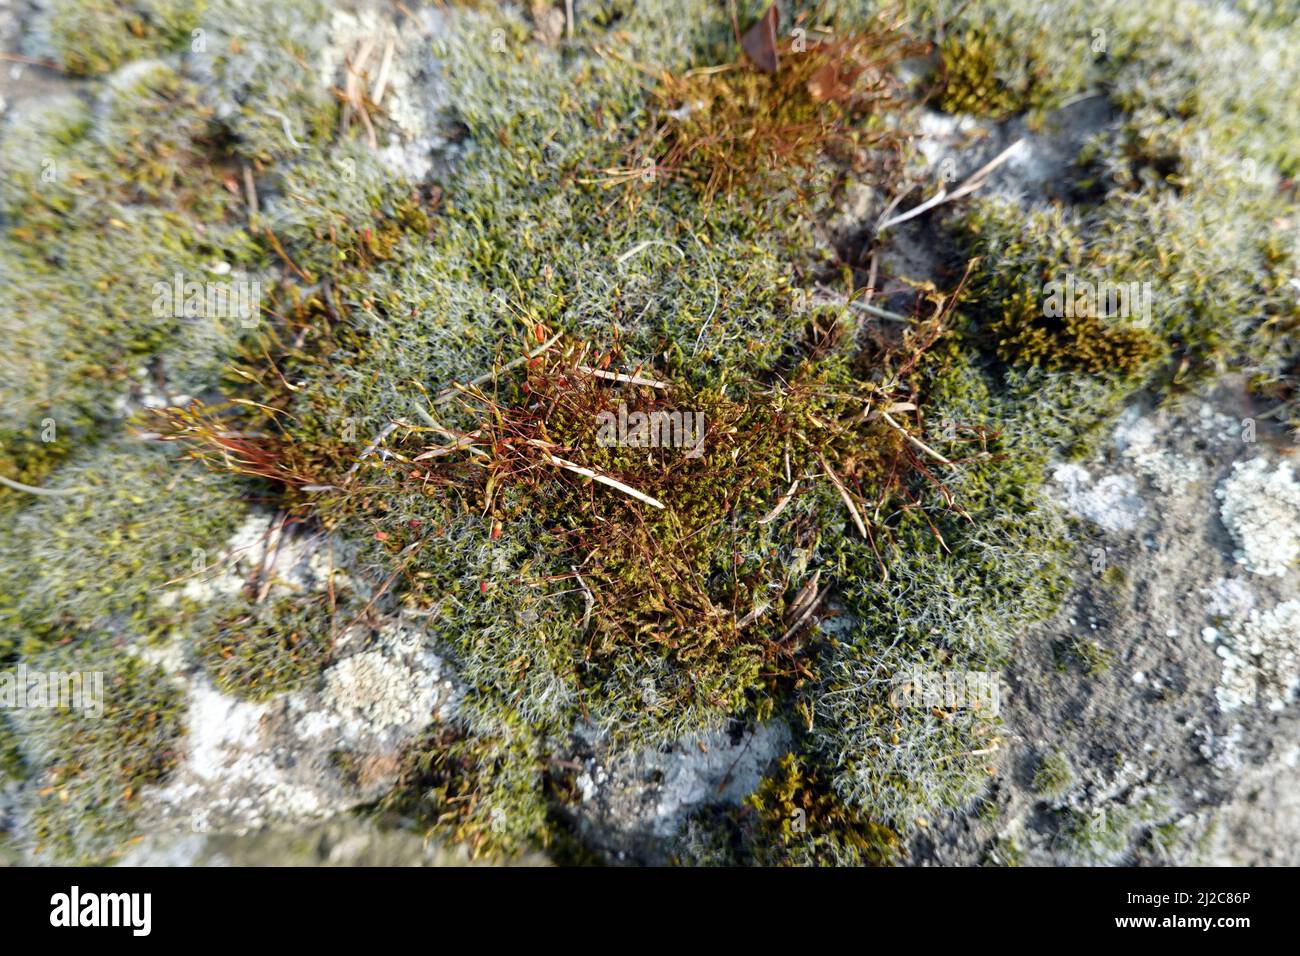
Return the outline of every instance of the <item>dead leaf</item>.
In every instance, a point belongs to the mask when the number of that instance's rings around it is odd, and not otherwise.
[[[741,46],[745,53],[759,70],[772,74],[777,73],[779,68],[776,36],[779,19],[778,6],[774,3],[767,10],[741,37]]]

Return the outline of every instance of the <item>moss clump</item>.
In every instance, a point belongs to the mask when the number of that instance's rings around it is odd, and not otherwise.
[[[124,3],[117,0],[52,0],[47,15],[51,42],[59,62],[72,74],[100,74],[108,72],[128,61],[175,51],[198,39],[194,32],[204,7],[202,0],[132,0]]]
[[[22,712],[21,741],[33,778],[27,795],[34,852],[65,863],[96,864],[111,861],[134,831],[142,787],[162,781],[175,762],[177,743],[183,731],[181,696],[163,672],[113,647],[109,638],[102,635],[30,658],[29,666],[36,670],[103,675],[103,716],[94,717],[66,708],[29,709]]]
[[[1162,803],[1157,797],[1144,796],[1125,803],[1108,804],[1089,810],[1070,809],[1062,812],[1059,819],[1058,842],[1061,849],[1071,857],[1090,862],[1116,861],[1129,852],[1136,830],[1149,825],[1165,811]]]
[[[1145,108],[1188,124],[1205,135],[1218,150],[1276,168],[1287,177],[1300,170],[1300,120],[1292,100],[1276,91],[1294,89],[1300,81],[1300,70],[1291,54],[1299,34],[1294,15],[1284,24],[1267,17],[1247,18],[1223,5],[1181,3],[1161,0],[1131,9],[1120,8],[1118,30],[1134,38],[1113,62],[1114,100],[1127,111],[1137,113]]]
[[[1163,353],[1161,340],[1146,325],[1152,321],[1150,314],[1106,316],[1105,311],[1109,304],[1101,294],[1083,294],[1111,282],[1129,291],[1131,277],[1145,274],[1139,271],[1119,273],[1111,267],[1088,262],[1081,227],[1058,208],[1031,210],[1027,217],[1010,203],[991,201],[977,205],[959,221],[959,235],[967,250],[981,261],[964,294],[974,326],[1000,360],[1015,365],[1027,365],[1052,370],[1081,370],[1092,374],[1134,379],[1149,371]],[[1075,275],[1080,290],[1075,298]]]
[[[996,839],[986,854],[984,865],[999,867],[1018,867],[1024,865],[1025,859],[1025,852],[1013,836],[1004,836]]]
[[[772,75],[743,64],[662,76],[656,92],[659,121],[650,137],[634,146],[634,160],[641,159],[627,175],[651,182],[659,175],[684,176],[698,186],[706,200],[720,190],[761,187],[768,189],[800,185],[814,163],[832,156],[865,171],[870,154],[878,166],[894,153],[900,138],[886,115],[902,106],[903,95],[892,69],[900,59],[917,50],[906,43],[902,34],[881,23],[843,40],[819,37],[804,42],[778,41],[779,67]]]
[[[1053,750],[1044,756],[1035,771],[1032,784],[1034,789],[1039,795],[1049,799],[1056,799],[1064,795],[1074,783],[1074,773],[1067,757],[1059,751]]]
[[[305,687],[328,665],[332,646],[330,610],[324,596],[310,598],[294,595],[276,599],[265,604],[247,608],[218,622],[213,633],[199,643],[198,654],[214,683],[226,693],[252,700],[264,700],[276,694]]]
[[[779,761],[774,773],[763,780],[745,804],[757,815],[745,840],[754,852],[753,862],[758,865],[881,865],[899,862],[901,851],[897,835],[888,828],[859,817],[831,793],[820,776],[795,754],[787,754]]]
[[[0,785],[22,780],[26,775],[25,765],[19,743],[19,738],[7,715],[0,713]]]
[[[442,727],[411,747],[404,758],[396,788],[371,809],[375,813],[413,820],[426,828],[428,835],[465,846],[471,858],[515,856],[548,842],[548,810],[542,787],[541,758],[535,742],[510,742],[506,737],[465,736],[462,729]]]
[[[800,755],[792,752],[780,758],[741,807],[727,810],[711,808],[692,816],[674,842],[673,861],[679,865],[702,866],[841,866],[892,865],[902,861],[904,851],[896,832],[860,816],[830,791],[823,776]]]
[[[848,309],[795,304],[841,265],[814,230],[842,178],[889,168],[881,150],[908,132],[895,81],[857,55],[896,49],[849,1],[796,22],[832,22],[839,41],[787,53],[783,73],[691,72],[737,58],[726,6],[690,0],[601,5],[565,44],[538,44],[517,9],[457,12],[438,45],[456,157],[440,199],[396,178],[338,127],[338,108],[318,73],[331,18],[318,0],[271,6],[214,0],[203,16],[208,48],[177,71],[145,64],[118,77],[96,115],[70,107],[39,141],[67,177],[45,183],[18,138],[6,137],[6,266],[22,278],[0,291],[45,339],[14,327],[18,370],[0,382],[21,410],[3,467],[50,478],[52,489],[93,486],[98,496],[31,501],[2,547],[6,653],[103,628],[147,634],[194,621],[192,607],[158,601],[151,590],[193,571],[193,550],[229,532],[239,486],[217,482],[212,524],[192,530],[186,506],[153,520],[138,509],[191,500],[187,470],[165,483],[106,443],[142,368],[201,390],[243,341],[229,393],[252,404],[191,409],[178,430],[209,441],[212,459],[258,479],[255,492],[350,539],[391,600],[421,615],[464,688],[458,727],[414,747],[385,807],[490,856],[555,839],[550,770],[581,732],[615,749],[645,746],[742,717],[776,715],[797,725],[802,741],[739,816],[697,831],[701,856],[769,862],[875,862],[936,813],[965,811],[997,767],[1001,726],[985,707],[902,707],[892,694],[901,675],[995,674],[1023,628],[1051,611],[1060,595],[1067,529],[1036,500],[1048,460],[1086,448],[1126,394],[1155,369],[1238,360],[1264,383],[1288,376],[1290,250],[1269,224],[1289,186],[1223,177],[1222,141],[1198,124],[1223,114],[1254,157],[1280,156],[1249,101],[1194,103],[1174,84],[1094,142],[1088,205],[1060,213],[980,199],[954,225],[965,252],[983,256],[960,310],[895,336],[859,326]],[[1063,42],[1044,42],[1046,18],[1019,1],[954,17],[949,3],[909,3],[930,31],[947,22],[948,108],[998,113],[1043,110],[1092,80],[1130,72],[1128,45],[1095,59],[1083,2],[1054,7]],[[256,336],[204,336],[202,324],[159,319],[125,277],[203,268],[216,257],[233,268],[275,267],[282,274]],[[227,619],[202,652],[226,688],[258,696],[312,679],[328,647],[283,643],[285,633],[322,633],[320,602],[258,608],[245,628]],[[594,417],[618,402],[703,412],[709,429],[699,460],[653,448],[605,448],[593,439]],[[1160,305],[1147,329],[1090,310],[1048,317],[1038,297],[1061,272],[1154,283]],[[30,436],[49,412],[76,442],[59,453]],[[554,456],[658,498],[661,509],[553,463]],[[609,384],[578,366],[662,378],[668,389]],[[84,292],[76,273],[93,274],[90,317],[59,324]],[[243,208],[243,163],[260,187],[261,214]],[[772,179],[757,167],[781,157],[800,169]],[[664,79],[650,91],[636,62]],[[1156,21],[1123,19],[1142,35]]]
[[[14,519],[0,542],[0,659],[22,646],[30,649],[86,631],[109,628],[144,636],[159,632],[183,618],[185,607],[161,601],[161,589],[169,582],[187,578],[195,569],[196,558],[212,554],[233,531],[243,508],[235,482],[191,467],[177,467],[162,450],[129,440],[107,444],[61,468],[48,486],[60,495],[35,499]]]
[[[1077,637],[1068,642],[1068,651],[1071,656],[1082,665],[1088,676],[1095,678],[1102,676],[1111,668],[1115,659],[1115,653],[1111,650],[1102,646],[1094,639]]]
[[[165,382],[173,395],[215,385],[225,360],[245,332],[235,318],[160,306],[157,286],[173,286],[177,274],[193,282],[242,280],[240,269],[255,266],[257,256],[213,160],[221,150],[211,111],[198,101],[199,90],[171,67],[153,61],[120,73],[103,89],[94,119],[79,101],[57,101],[49,112],[26,112],[12,118],[0,138],[0,158],[9,173],[0,192],[8,227],[0,245],[0,262],[13,281],[0,288],[0,326],[10,346],[0,361],[0,398],[11,414],[0,428],[0,474],[38,486],[47,473],[119,424],[125,409]],[[0,507],[12,506],[16,495],[0,490]]]
[[[934,78],[937,88],[936,104],[947,112],[966,113],[998,119],[1025,112],[1036,118],[1088,86],[1098,75],[1097,61],[1104,59],[1108,44],[1123,38],[1107,36],[1090,5],[1068,0],[1047,6],[1027,0],[1016,0],[995,4],[968,4],[946,0],[914,0],[907,5],[923,34],[937,38],[939,64]]]
[[[277,3],[250,2],[246,0],[208,0],[199,26],[207,39],[204,55],[193,58],[192,67],[196,79],[205,88],[206,96],[233,135],[235,149],[241,157],[260,165],[292,158],[325,144],[338,119],[338,104],[317,73],[329,34],[331,7],[322,0],[287,0]]]
[[[1046,61],[1042,52],[1054,48],[1054,29],[1041,24],[1037,33],[1027,37],[1019,30],[1012,39],[1006,34],[994,32],[984,25],[968,26],[959,23],[951,27],[940,46],[940,85],[936,104],[946,112],[975,114],[999,119],[1030,110],[1041,110],[1064,100],[1065,96],[1083,86],[1083,64],[1077,59],[1067,60],[1071,70],[1060,71],[1060,61]]]

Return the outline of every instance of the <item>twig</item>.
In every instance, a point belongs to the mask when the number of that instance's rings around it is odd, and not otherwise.
[[[398,427],[398,423],[394,422],[388,422],[381,430],[375,438],[363,451],[356,462],[351,466],[345,476],[346,478],[350,478],[359,468],[363,460],[376,451],[385,438],[390,434]]]
[[[792,499],[799,486],[799,479],[795,479],[785,494],[779,498],[777,502],[771,511],[758,520],[758,525],[765,525],[771,523],[786,507]]]
[[[370,96],[371,101],[377,105],[381,102],[385,92],[392,60],[395,49],[395,41],[390,38],[385,47],[378,76]]]
[[[594,597],[590,589],[578,571],[577,567],[571,565],[575,577],[583,592],[585,605],[583,618],[580,628],[580,632],[585,632],[590,620],[594,605]]]
[[[952,462],[917,438],[905,429],[889,415],[888,411],[882,409],[879,414],[888,424],[902,434],[908,442],[919,450],[945,465],[952,466]]]
[[[961,198],[982,186],[990,173],[1008,159],[1011,155],[1025,140],[1019,139],[1000,153],[992,160],[969,177],[959,186],[950,193],[944,187],[932,198],[905,212],[881,222],[876,228],[878,233],[890,227],[912,219],[944,203]]]
[[[621,491],[644,503],[660,509],[667,507],[662,502],[639,491],[617,480],[548,453],[547,458],[550,463]]]
[[[19,54],[0,52],[0,61],[6,61],[37,66],[66,74],[66,70],[53,61],[24,56]]]
[[[860,534],[865,538],[869,537],[865,524],[857,508],[848,492],[838,477],[830,467],[823,456],[819,452],[819,459],[829,478],[847,507]]]
[[[737,622],[737,630],[743,629],[755,621],[770,609],[771,606],[769,602],[761,602]]]
[[[502,373],[510,370],[540,355],[556,343],[562,336],[563,332],[557,332],[541,345],[524,355],[510,361],[499,368],[488,372],[473,379],[463,385],[454,386],[445,390],[433,399],[432,404],[436,406],[450,400],[458,395],[463,388],[469,388],[484,384]]]
[[[818,285],[817,290],[833,298],[837,302],[879,318],[902,323],[911,323],[911,319],[901,314],[872,305],[868,301],[847,297],[823,285]],[[868,297],[873,293],[875,289],[868,289]]]
[[[783,643],[800,630],[816,610],[825,596],[826,591],[822,591],[814,600],[809,603],[807,607],[800,616],[782,636],[779,643]]]
[[[242,164],[242,172],[248,208],[248,214],[249,222],[252,223],[259,211],[259,203],[251,167],[246,164]]]
[[[73,494],[86,491],[86,488],[80,487],[61,489],[50,489],[33,486],[0,475],[0,483],[14,490],[44,496],[60,496]]]
[[[805,604],[815,596],[818,592],[821,571],[819,568],[810,579],[797,594],[789,609],[787,617],[796,616],[804,609]]]
[[[668,389],[668,384],[664,382],[635,375],[629,375],[621,373],[615,373],[593,368],[583,365],[575,365],[577,371],[600,378],[621,383],[640,385],[661,389]]]

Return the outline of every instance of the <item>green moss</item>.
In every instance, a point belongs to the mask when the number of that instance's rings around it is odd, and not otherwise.
[[[1073,769],[1065,755],[1059,751],[1053,750],[1045,755],[1040,762],[1033,777],[1033,788],[1039,795],[1049,799],[1057,799],[1066,793],[1074,783]]]
[[[109,443],[61,468],[48,486],[65,494],[34,499],[16,516],[0,542],[0,658],[25,645],[32,648],[85,631],[109,628],[138,637],[160,632],[184,617],[184,604],[163,601],[164,585],[190,576],[204,555],[213,556],[234,528],[243,510],[236,483],[192,467],[177,467],[164,450],[129,441]]]
[[[332,645],[330,609],[323,596],[311,598],[293,595],[246,608],[219,621],[211,634],[199,642],[197,652],[215,685],[226,693],[252,700],[264,700],[276,694],[301,688],[310,684],[329,663]]]
[[[937,105],[947,112],[981,115],[999,119],[1030,110],[1041,111],[1057,104],[1086,85],[1087,41],[1074,39],[1074,51],[1059,41],[1061,25],[1055,20],[1037,22],[1003,17],[1001,23],[960,20],[947,25],[939,50],[940,66]],[[991,7],[984,11],[977,7],[973,16],[988,18]]]
[[[8,716],[0,713],[0,785],[24,779],[26,775],[25,765],[20,747],[20,740]]]
[[[1115,862],[1130,851],[1136,830],[1149,825],[1165,811],[1162,801],[1155,797],[1141,797],[1126,803],[1107,804],[1090,810],[1069,809],[1060,813],[1058,838],[1060,848],[1071,857],[1088,862]]]
[[[997,839],[989,849],[983,865],[1003,867],[1018,867],[1024,865],[1025,859],[1025,854],[1015,837],[1005,836]]]
[[[1114,662],[1115,656],[1114,652],[1100,645],[1096,640],[1078,637],[1071,640],[1068,645],[1068,650],[1071,656],[1081,664],[1088,676],[1095,678],[1102,676],[1110,669]]]
[[[176,51],[190,43],[204,6],[202,0],[131,0],[125,3],[114,0],[52,0],[47,16],[51,42],[58,60],[69,72],[77,74],[99,74],[108,72],[131,60]]]
[[[1027,365],[1053,370],[1069,369],[1122,378],[1139,378],[1162,354],[1161,342],[1147,326],[1150,315],[1106,316],[1102,296],[1075,296],[1075,285],[1099,288],[1104,282],[1123,286],[1126,291],[1145,274],[1136,268],[1120,272],[1108,262],[1088,255],[1081,227],[1059,208],[1031,210],[1028,215],[1010,202],[989,201],[977,204],[960,221],[959,238],[969,253],[981,261],[964,294],[974,327],[1000,360],[1015,365]]]
[[[709,808],[692,816],[674,843],[674,862],[682,866],[841,866],[892,865],[902,861],[903,850],[896,832],[869,820],[845,805],[828,787],[821,773],[795,752],[781,757],[740,809]]]
[[[258,259],[212,160],[217,147],[211,111],[198,102],[198,88],[163,63],[144,63],[114,77],[103,93],[95,122],[78,100],[57,100],[49,111],[23,113],[6,125],[0,147],[9,175],[0,194],[9,221],[0,244],[0,263],[13,280],[0,289],[0,325],[10,346],[0,361],[0,397],[10,414],[0,429],[0,474],[37,486],[55,466],[97,441],[119,421],[128,400],[151,387],[147,376],[165,376],[173,395],[216,385],[223,364],[245,332],[236,319],[207,314],[178,316],[174,309],[158,308],[157,283],[171,287],[178,273],[187,281],[213,281],[218,262],[235,281],[241,266],[253,266]],[[14,493],[0,491],[0,507],[13,506]]]
[[[10,349],[0,359],[0,398],[17,412],[0,433],[2,474],[78,493],[55,499],[0,494],[17,518],[0,543],[0,657],[108,629],[126,640],[196,623],[196,609],[158,592],[230,533],[249,488],[165,463],[160,453],[111,440],[146,368],[191,395],[217,384],[227,359],[239,356],[227,388],[272,410],[209,421],[245,424],[250,444],[212,454],[263,476],[255,491],[352,539],[364,574],[392,584],[390,598],[421,614],[465,689],[459,726],[415,746],[384,809],[492,856],[555,840],[556,791],[545,781],[579,725],[618,747],[649,746],[741,716],[782,716],[806,736],[741,812],[693,822],[686,859],[780,863],[880,862],[934,814],[968,809],[995,770],[1001,726],[988,710],[904,708],[890,694],[901,674],[997,673],[1019,633],[1054,610],[1064,586],[1069,529],[1037,500],[1048,461],[1088,450],[1132,389],[1233,363],[1282,404],[1295,395],[1295,253],[1274,221],[1293,215],[1294,193],[1271,169],[1293,170],[1294,122],[1258,80],[1290,32],[1266,9],[1238,36],[1200,6],[1162,26],[1163,2],[1133,13],[1107,4],[1108,48],[1093,50],[1094,4],[967,6],[910,2],[917,30],[939,39],[945,109],[1035,116],[1099,81],[1128,112],[1081,157],[1088,202],[1066,211],[979,198],[948,223],[962,252],[982,257],[958,310],[928,350],[908,351],[931,327],[916,323],[907,342],[867,348],[849,309],[796,305],[839,264],[816,232],[850,166],[861,180],[879,116],[833,110],[793,68],[778,83],[753,73],[689,74],[738,58],[726,6],[692,0],[601,4],[580,15],[575,40],[541,45],[518,10],[456,11],[437,41],[455,160],[437,195],[396,178],[338,124],[339,108],[317,74],[331,19],[319,0],[272,5],[213,0],[201,14],[205,43],[178,67],[146,62],[116,76],[93,111],[76,101],[8,122],[3,142],[4,303]],[[322,604],[284,599],[222,621],[198,651],[223,688],[257,697],[309,682],[329,657]],[[253,335],[153,313],[151,281],[202,274],[217,260],[268,280],[268,317]],[[699,187],[738,156],[733,144],[671,164],[664,150],[773,121],[833,129],[797,149],[805,196],[761,175],[742,195]],[[618,397],[703,411],[713,427],[701,460],[595,445],[591,418]],[[1145,326],[1086,311],[1057,319],[1042,312],[1046,283],[1067,273],[1090,280],[1152,282],[1155,310]],[[135,39],[97,33],[84,68],[172,48],[163,12]],[[525,446],[531,439],[664,500],[660,511],[560,470]],[[671,382],[666,392],[557,381],[557,370],[603,361]],[[868,401],[919,405],[902,428],[956,463],[941,467],[879,419],[854,418]],[[787,634],[794,597],[817,575],[835,622]],[[42,811],[46,833],[78,833],[77,806],[123,808],[81,789]],[[867,26],[876,3],[831,2],[811,15],[845,38]],[[415,459],[450,439],[445,430],[481,430],[480,457]],[[864,541],[825,471],[841,476],[870,524]],[[532,365],[482,377],[557,333],[552,351]],[[797,474],[803,484],[776,521],[758,524]],[[261,214],[245,209],[243,164],[260,190]],[[443,390],[478,378],[482,394],[441,401]],[[708,113],[669,113],[704,88]],[[1083,819],[1081,843],[1115,841]],[[1237,176],[1246,157],[1260,163],[1258,178]],[[1251,75],[1237,93],[1225,64]],[[644,156],[666,161],[644,183]],[[376,453],[360,452],[394,421]]]
[[[273,4],[243,0],[208,0],[199,26],[205,33],[205,51],[192,59],[192,68],[207,97],[232,132],[239,155],[260,165],[287,159],[324,144],[339,117],[337,103],[317,74],[330,27],[330,6],[321,0],[287,0]]]
[[[114,859],[134,831],[142,787],[162,781],[175,762],[177,742],[183,731],[181,696],[162,672],[113,647],[103,636],[31,657],[28,663],[34,670],[103,674],[103,716],[62,708],[32,709],[22,711],[22,744],[33,778],[28,795],[33,847],[37,855],[66,863],[103,863]]]
[[[1120,12],[1120,28],[1135,39],[1115,61],[1114,100],[1129,112],[1149,108],[1172,119],[1185,120],[1220,151],[1276,168],[1289,177],[1300,169],[1300,119],[1292,98],[1277,95],[1279,90],[1295,89],[1300,78],[1293,51],[1299,32],[1294,14],[1283,24],[1270,17],[1254,16],[1253,22],[1222,5],[1198,3],[1186,4],[1160,0]]]
[[[535,742],[482,736],[468,738],[454,728],[440,728],[407,750],[395,790],[372,809],[382,815],[399,815],[425,827],[427,835],[466,846],[471,858],[516,856],[547,842],[548,811],[542,785],[540,756]]]

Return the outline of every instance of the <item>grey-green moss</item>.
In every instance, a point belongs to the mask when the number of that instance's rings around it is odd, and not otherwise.
[[[184,54],[119,73],[97,98],[11,119],[0,145],[6,164],[3,315],[21,317],[1,366],[4,403],[20,411],[2,434],[4,474],[78,493],[32,500],[0,491],[16,519],[0,541],[0,656],[36,658],[50,641],[71,638],[66,653],[93,653],[105,628],[122,641],[192,625],[194,608],[159,596],[229,536],[247,495],[282,491],[214,477],[116,437],[140,368],[161,367],[173,389],[210,390],[241,343],[265,346],[295,379],[287,435],[311,465],[340,474],[391,420],[462,426],[474,413],[430,397],[536,345],[538,330],[620,353],[699,396],[716,391],[756,405],[776,375],[787,376],[809,326],[844,330],[844,309],[797,310],[809,276],[835,264],[812,230],[833,192],[800,207],[789,192],[711,202],[673,177],[641,183],[647,158],[632,147],[659,116],[636,62],[676,71],[736,57],[726,8],[693,0],[584,7],[573,43],[541,44],[517,10],[456,11],[437,47],[459,143],[454,170],[436,192],[391,175],[356,138],[338,131],[338,106],[315,71],[327,35],[327,6],[216,0],[181,12],[146,4],[147,28],[79,44],[62,28],[64,63],[94,73],[139,55]],[[769,862],[881,861],[893,835],[971,805],[996,767],[1003,741],[993,712],[902,707],[892,693],[899,673],[997,672],[1016,635],[1057,605],[1070,531],[1036,496],[1049,460],[1087,448],[1133,389],[1229,363],[1252,372],[1260,388],[1294,392],[1295,251],[1274,221],[1294,214],[1296,115],[1270,89],[1295,30],[1269,5],[1240,17],[1198,5],[1062,3],[1046,14],[1029,1],[962,9],[939,53],[952,78],[940,106],[1000,116],[1042,111],[1102,84],[1125,114],[1079,157],[1087,201],[1071,209],[1034,209],[978,198],[941,224],[957,251],[983,256],[962,303],[914,382],[931,446],[961,463],[943,476],[961,514],[928,481],[910,483],[910,506],[886,509],[879,548],[852,533],[844,505],[826,481],[789,506],[799,536],[737,531],[744,559],[823,571],[842,621],[774,665],[749,652],[712,652],[695,672],[633,643],[597,661],[588,652],[584,600],[569,557],[552,536],[569,499],[508,487],[489,513],[471,491],[434,495],[374,454],[357,471],[358,496],[292,491],[286,503],[353,538],[376,581],[400,572],[393,598],[421,612],[466,689],[460,724],[412,747],[399,788],[382,804],[491,854],[553,839],[548,763],[581,721],[626,748],[654,744],[740,716],[779,714],[799,727],[802,751],[773,772],[752,806],[774,835]],[[52,781],[34,816],[48,846],[90,857],[125,838],[138,788],[166,772],[177,710],[163,678],[120,657],[122,741],[41,714],[22,735],[28,770]],[[327,658],[320,610],[275,602],[217,630],[201,654],[224,688],[257,697],[308,682]],[[252,335],[154,314],[151,281],[204,272],[218,261],[267,279],[270,319]],[[1043,323],[1039,296],[1058,271],[1153,282],[1157,309],[1150,327]],[[731,819],[719,830],[692,823],[693,860],[759,859]],[[1104,857],[1119,847],[1115,820],[1069,819],[1064,830],[1083,852]],[[828,3],[824,16],[842,30],[862,25],[877,3]],[[932,33],[957,4],[908,3],[921,33]],[[820,811],[813,841],[785,840],[793,808]],[[261,187],[262,211],[250,221],[242,165]],[[64,4],[63,23],[105,15],[97,4]],[[850,368],[848,343],[817,360]],[[180,25],[204,30],[202,49],[187,47]],[[518,377],[492,394],[518,404]],[[834,184],[834,169],[819,168],[813,186]],[[593,52],[617,38],[621,56]]]
[[[175,762],[182,728],[183,698],[163,672],[122,651],[111,636],[102,634],[29,657],[29,667],[46,672],[80,672],[86,687],[97,673],[102,680],[102,715],[64,707],[26,709],[20,712],[21,746],[31,775],[28,838],[36,856],[67,863],[96,864],[113,860],[134,832],[143,788],[161,782]]]

